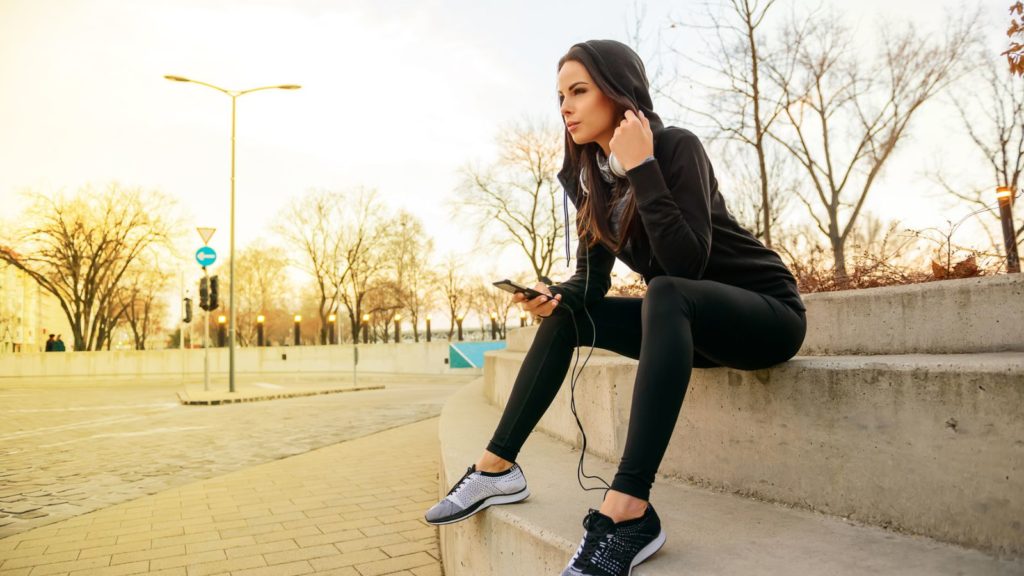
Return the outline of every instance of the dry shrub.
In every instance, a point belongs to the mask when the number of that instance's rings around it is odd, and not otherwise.
[[[865,245],[851,243],[848,254],[846,278],[841,280],[836,278],[831,248],[815,241],[813,232],[796,231],[785,237],[775,248],[793,274],[801,294],[912,284],[941,280],[991,275],[997,273],[1003,264],[1002,256],[955,244],[951,240],[957,226],[950,226],[948,231],[931,228],[920,230],[907,229],[898,231],[899,221],[888,224],[883,238],[868,240]],[[646,285],[640,275],[630,272],[622,277],[614,272],[609,295],[641,297],[646,293]]]
[[[935,234],[936,229],[915,230],[907,229],[900,233],[896,232],[897,223],[892,223],[881,242],[873,242],[866,247],[857,245],[851,246],[852,257],[847,261],[847,276],[841,279],[836,277],[831,248],[815,243],[800,251],[794,251],[784,245],[778,250],[787,262],[796,279],[801,293],[832,291],[912,284],[941,280],[991,275],[999,269],[998,256],[955,244],[951,240],[952,232]],[[931,251],[927,247],[927,243],[937,244]]]

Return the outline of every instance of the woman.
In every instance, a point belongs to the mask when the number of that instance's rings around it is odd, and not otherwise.
[[[664,125],[653,109],[643,62],[627,45],[606,39],[575,44],[558,63],[558,88],[561,114],[566,127],[564,164],[558,179],[577,209],[577,271],[570,280],[553,286],[535,285],[545,295],[526,302],[520,293],[513,297],[530,313],[544,318],[521,368],[502,417],[484,453],[442,501],[426,512],[426,521],[435,524],[455,523],[491,505],[520,501],[529,495],[523,472],[515,462],[519,450],[555,396],[567,372],[573,351],[581,343],[607,349],[638,360],[627,439],[618,470],[598,510],[591,509],[584,519],[585,535],[563,575],[625,575],[660,548],[666,538],[648,495],[675,425],[693,368],[723,366],[744,370],[763,369],[790,359],[800,349],[806,330],[805,312],[794,278],[777,254],[740,226],[727,210],[710,163],[698,138],[688,130]],[[643,298],[606,297],[616,256],[644,278],[648,286]]]

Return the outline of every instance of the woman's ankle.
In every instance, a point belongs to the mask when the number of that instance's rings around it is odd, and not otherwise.
[[[503,472],[510,469],[514,464],[492,453],[486,451],[476,463],[476,470],[486,472]]]

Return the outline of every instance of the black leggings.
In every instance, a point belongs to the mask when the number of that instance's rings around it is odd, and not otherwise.
[[[743,370],[763,369],[793,358],[802,344],[806,329],[806,316],[773,297],[713,281],[660,276],[652,280],[644,297],[607,297],[589,306],[595,332],[583,311],[555,313],[541,323],[518,374],[507,405],[487,450],[513,463],[525,441],[551,403],[566,376],[577,340],[578,328],[580,345],[589,346],[596,330],[595,346],[638,360],[626,445],[611,488],[646,501],[672,434],[693,369],[722,366]]]

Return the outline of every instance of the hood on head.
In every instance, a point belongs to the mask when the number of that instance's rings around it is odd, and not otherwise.
[[[630,99],[635,109],[641,110],[649,121],[655,140],[664,128],[663,122],[653,109],[648,80],[642,59],[627,45],[614,40],[592,40],[576,44],[572,48],[580,47],[584,52],[589,62],[583,62],[584,66],[593,74],[600,74],[611,87]],[[570,196],[575,203],[578,194],[580,167],[572,162],[569,151],[570,139],[566,135],[563,165],[557,176],[563,188],[563,203],[567,266],[570,259],[570,239],[568,223],[568,204]]]

